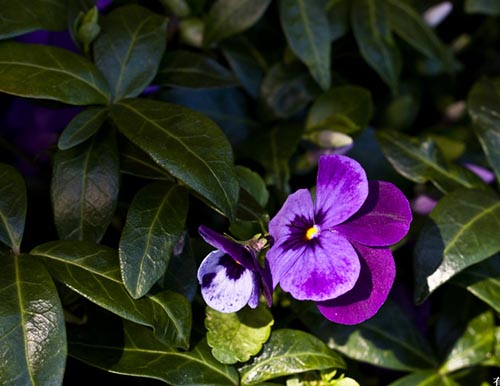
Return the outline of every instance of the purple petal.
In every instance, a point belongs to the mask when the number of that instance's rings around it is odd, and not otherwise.
[[[207,255],[200,265],[198,272],[198,279],[201,286],[201,291],[203,298],[208,306],[218,311],[226,313],[235,312],[244,307],[250,300],[254,301],[256,289],[254,284],[258,283],[257,278],[253,272],[243,267],[233,260],[223,252],[216,250]]]
[[[249,250],[243,246],[224,236],[214,231],[209,228],[202,225],[199,228],[199,233],[206,242],[211,245],[217,249],[226,253],[246,268],[256,272],[257,269],[255,260]]]
[[[372,248],[359,245],[356,245],[361,261],[361,270],[360,275],[355,287],[350,291],[338,298],[323,302],[317,304],[320,312],[328,319],[337,323],[351,325],[360,323],[374,316],[386,300],[392,286],[395,275],[395,264],[390,249],[386,248]]]
[[[408,201],[401,191],[391,183],[379,181],[369,181],[369,195],[362,207],[356,214],[344,223],[338,225],[333,228],[349,239],[362,244],[370,246],[386,246],[400,241],[408,232],[412,218],[410,206]]]
[[[267,256],[273,278],[274,285],[279,284],[284,291],[288,292],[295,298],[299,300],[313,300],[318,301],[330,299],[337,297],[352,289],[358,279],[360,268],[359,259],[356,252],[350,243],[342,235],[326,230],[312,240],[297,244],[291,247],[286,239],[276,244],[268,251]]]
[[[325,227],[331,227],[340,223],[346,220],[358,211],[368,196],[368,184],[366,174],[359,163],[348,157],[340,155],[330,155],[321,157],[319,163],[316,192],[316,221]]]
[[[290,195],[289,195],[282,207],[279,211],[269,223],[269,232],[275,241],[279,241],[283,237],[287,237],[291,231],[291,229],[301,218],[301,222],[307,223],[307,227],[314,225],[314,208],[310,192],[306,189],[301,189]]]

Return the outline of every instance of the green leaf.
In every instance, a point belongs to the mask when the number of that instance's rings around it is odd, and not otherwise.
[[[114,338],[109,334],[98,336],[92,331],[81,339],[69,341],[70,354],[82,361],[96,367],[115,373],[159,379],[172,386],[221,386],[238,385],[238,374],[234,368],[221,364],[213,358],[205,341],[200,342],[191,352],[179,351],[157,341],[149,329],[124,321],[124,340]]]
[[[250,194],[257,202],[257,203],[263,207],[266,206],[269,199],[269,192],[266,187],[265,183],[259,174],[246,167],[242,166],[236,166],[236,171],[238,179],[240,186]]]
[[[51,31],[58,30],[64,30],[67,26],[67,6],[65,1],[37,0],[27,0],[20,2],[14,2],[10,0],[0,0],[0,8],[2,11],[2,21],[0,24],[0,39],[4,39],[20,35],[37,30],[47,30]]]
[[[494,16],[500,15],[500,3],[495,0],[465,0],[465,11],[468,13],[477,13],[489,15]]]
[[[385,0],[353,0],[351,10],[351,24],[357,44],[363,57],[367,62],[389,86],[394,94],[397,92],[401,67],[401,59],[399,51],[393,39],[390,28],[390,23]]]
[[[321,1],[289,0],[279,0],[280,21],[288,43],[293,51],[308,68],[312,76],[323,90],[329,89],[331,83],[330,64],[331,33],[329,22]]]
[[[431,368],[437,366],[437,361],[429,343],[418,331],[414,324],[396,304],[387,302],[374,317],[363,323],[352,326],[336,325],[331,323],[314,309],[314,313],[310,312],[303,315],[303,320],[308,326],[313,326],[312,330],[318,337],[327,342],[330,347],[355,360],[366,362],[375,366],[402,371],[412,371]]]
[[[464,287],[470,292],[493,308],[496,312],[500,313],[500,255],[496,255],[488,259],[472,266],[462,272],[453,279],[453,283]]]
[[[348,30],[349,26],[349,16],[350,4],[349,0],[329,0],[325,6],[326,11],[330,26],[330,38],[332,42],[337,40],[346,34]]]
[[[145,295],[151,288],[165,273],[175,246],[183,232],[188,206],[188,197],[186,191],[180,186],[160,182],[156,182],[145,187],[136,194],[128,210],[126,221],[119,243],[119,252],[121,271],[124,284],[132,297],[136,299]]]
[[[461,386],[450,378],[445,375],[438,373],[434,371],[420,371],[408,375],[392,383],[388,386]]]
[[[308,371],[335,368],[344,368],[345,365],[340,355],[331,350],[321,341],[312,335],[299,330],[281,329],[273,332],[269,340],[265,343],[261,352],[258,356],[254,357],[251,362],[240,368],[241,380],[242,385],[254,385],[269,379],[298,373]]]
[[[129,5],[120,7],[111,12],[104,20],[101,32],[93,44],[95,62],[106,78],[111,88],[114,101],[129,97],[134,97],[138,95],[148,86],[155,76],[166,45],[166,33],[167,19],[137,5]]]
[[[56,228],[61,239],[75,240],[100,241],[112,219],[116,205],[119,188],[119,163],[115,135],[111,130],[97,134],[89,141],[71,149],[58,152],[55,156],[54,161],[51,194]]]
[[[468,111],[473,121],[474,127],[474,131],[479,140],[490,165],[495,173],[498,182],[500,179],[500,99],[500,80],[483,78],[474,85],[468,96],[467,103]]]
[[[491,355],[494,349],[495,339],[495,326],[493,313],[489,311],[479,315],[469,322],[463,335],[457,340],[440,369],[440,373],[449,373],[481,363]]]
[[[206,314],[205,325],[207,329],[207,343],[212,349],[212,353],[219,362],[227,364],[233,364],[238,362],[245,362],[260,351],[263,345],[267,340],[271,332],[271,327],[274,323],[272,315],[264,305],[260,304],[258,308],[254,309],[247,307],[236,313],[222,313],[207,307]]]
[[[156,338],[166,343],[178,347],[187,348],[189,344],[189,338],[191,327],[191,308],[189,303],[182,295],[168,291],[157,292],[136,300],[130,297],[121,279],[118,254],[116,250],[107,247],[79,241],[54,241],[37,246],[30,252],[43,260],[50,272],[60,281],[76,292],[102,307],[124,318],[140,324],[152,327]]]
[[[83,57],[67,50],[52,46],[36,44],[28,44],[9,41],[0,43],[0,91],[23,97],[57,100],[69,104],[78,105],[107,104],[109,97],[109,90],[105,79],[93,64]]]
[[[357,86],[343,86],[333,88],[317,98],[311,107],[308,112],[306,123],[306,133],[319,130],[327,130],[349,134],[363,129],[368,125],[373,113],[373,106],[371,94],[368,90]]]
[[[20,245],[24,231],[27,206],[27,197],[26,186],[23,178],[15,168],[4,163],[0,163],[0,241],[10,247],[18,254],[20,250]]]
[[[387,159],[398,172],[410,180],[420,184],[430,181],[440,190],[445,193],[462,187],[471,188],[486,188],[486,186],[478,176],[463,167],[447,162],[435,142],[431,139],[422,139],[414,138],[398,132],[392,131],[378,131],[377,138]]]
[[[211,7],[208,14],[205,22],[203,44],[209,46],[233,35],[235,35],[253,26],[260,18],[264,13],[272,0],[216,0]]]
[[[183,182],[190,188],[199,194],[229,218],[233,218],[235,214],[239,187],[235,176],[232,151],[230,144],[215,123],[201,114],[183,107],[157,101],[136,99],[123,101],[111,107],[111,116],[121,132],[131,141],[149,154],[157,163]]]
[[[395,0],[387,0],[386,3],[391,27],[394,31],[399,36],[421,53],[430,59],[440,62],[448,71],[452,71],[454,67],[454,61],[451,52],[438,38],[434,32],[425,22],[418,12],[412,8],[409,4],[403,1]]]
[[[60,150],[66,150],[79,144],[85,141],[94,135],[99,130],[106,120],[108,113],[108,109],[104,107],[91,107],[81,112],[73,118],[61,134],[58,141],[58,146]]]
[[[66,359],[66,336],[63,311],[55,286],[49,274],[42,263],[25,254],[14,256],[1,256],[2,266],[0,273],[0,385],[58,385],[62,384]]]
[[[199,88],[226,87],[234,86],[238,84],[231,72],[209,56],[199,53],[179,50],[167,53],[162,60],[158,73],[155,80],[155,84],[177,87]]]
[[[442,198],[429,216],[431,221],[422,230],[415,249],[415,294],[417,301],[421,302],[438,287],[466,268],[487,258],[500,251],[500,240],[496,235],[496,231],[500,226],[500,200],[495,194],[485,191],[461,189],[449,194]]]

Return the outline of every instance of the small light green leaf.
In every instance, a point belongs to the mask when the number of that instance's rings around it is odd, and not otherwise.
[[[453,380],[447,376],[436,372],[437,371],[419,371],[408,375],[392,383],[388,386],[461,386]]]
[[[453,279],[453,283],[464,287],[470,292],[493,308],[496,312],[500,313],[500,255],[496,255],[488,259],[472,266],[462,272]]]
[[[104,19],[101,32],[93,45],[95,62],[106,78],[111,87],[114,101],[129,97],[134,97],[138,95],[148,86],[155,76],[162,56],[166,46],[166,33],[167,19],[137,5],[128,5],[117,8]]]
[[[112,218],[116,205],[119,188],[119,173],[118,156],[114,132],[106,131],[95,136],[89,141],[71,149],[59,152],[55,155],[51,191],[54,216],[57,230],[61,239],[74,240],[84,240],[98,242],[103,236]]]
[[[494,349],[495,339],[495,326],[493,312],[487,311],[471,320],[468,324],[463,335],[457,340],[440,369],[440,373],[450,373],[457,370],[479,364],[489,357],[492,353]]]
[[[368,125],[373,113],[373,105],[371,95],[369,91],[363,88],[356,86],[341,86],[333,88],[320,96],[315,101],[308,112],[306,123],[306,133],[319,130],[327,130],[349,134],[363,129]]]
[[[209,46],[231,36],[239,33],[253,26],[260,18],[264,13],[272,0],[216,0],[211,7],[205,22],[203,45]]]
[[[394,94],[397,92],[401,67],[401,59],[399,51],[393,39],[390,28],[390,23],[385,0],[353,0],[351,10],[351,24],[357,44],[363,57],[366,61],[390,87]]]
[[[156,182],[145,187],[136,194],[128,210],[126,221],[120,240],[119,253],[122,278],[125,285],[132,297],[136,299],[145,295],[151,288],[165,273],[175,245],[178,241],[183,231],[188,207],[188,200],[187,193],[182,187],[162,182]]]
[[[331,323],[316,311],[303,314],[303,320],[308,326],[313,326],[312,330],[318,337],[327,342],[330,347],[353,359],[371,364],[380,367],[403,371],[412,371],[431,368],[437,366],[437,361],[429,343],[418,331],[414,324],[396,304],[387,302],[374,317],[361,324],[352,326],[336,325]]]
[[[237,85],[238,83],[231,72],[209,56],[199,53],[179,50],[167,53],[162,60],[158,73],[155,80],[155,84],[177,87],[199,88],[228,87]]]
[[[467,103],[468,111],[473,121],[475,133],[479,140],[490,165],[495,173],[498,182],[500,179],[500,85],[500,80],[483,78],[474,85],[468,96]]]
[[[312,76],[317,82],[323,90],[327,90],[331,83],[330,64],[331,32],[329,22],[323,7],[324,3],[320,1],[290,0],[279,0],[280,21],[288,43],[293,51],[308,68]]]
[[[30,252],[43,260],[52,275],[76,292],[102,307],[124,318],[140,324],[152,327],[156,338],[166,343],[178,347],[187,348],[189,344],[189,338],[191,327],[191,308],[189,302],[182,295],[168,291],[157,292],[136,300],[130,297],[121,279],[118,254],[116,250],[107,247],[80,241],[56,241],[39,245]]]
[[[239,188],[234,169],[232,150],[226,138],[214,122],[203,115],[183,107],[163,102],[150,100],[132,99],[113,105],[111,109],[111,116],[121,132],[132,142],[148,153],[156,162],[174,176],[182,181],[190,188],[199,194],[229,218],[234,218],[235,214]]]
[[[398,132],[392,131],[378,131],[377,138],[387,159],[397,171],[405,177],[417,183],[423,183],[430,181],[439,189],[445,193],[460,188],[486,188],[486,186],[478,176],[463,167],[447,162],[435,142],[431,139],[422,139],[414,138]]]
[[[108,113],[107,107],[90,107],[75,116],[61,134],[58,141],[58,147],[62,150],[66,150],[79,144],[85,141],[94,135],[99,130],[106,120]]]
[[[115,373],[159,379],[173,386],[238,386],[238,374],[234,368],[221,364],[212,357],[209,346],[203,341],[190,351],[178,351],[173,348],[158,341],[148,328],[124,321],[123,337],[121,341],[110,334],[98,336],[93,330],[89,331],[80,338],[70,338],[69,347],[71,355],[88,364]]]
[[[76,24],[75,28],[76,36],[77,40],[83,45],[83,49],[85,53],[89,53],[90,46],[91,44],[99,34],[101,29],[98,22],[99,12],[97,6],[94,6],[85,13],[82,12],[75,22]]]
[[[251,362],[240,368],[241,380],[242,385],[254,385],[270,379],[312,370],[318,370],[334,368],[344,368],[345,365],[340,355],[331,350],[321,341],[312,335],[302,331],[287,329],[273,331],[270,338],[264,345],[260,354],[252,359]]]
[[[415,248],[415,294],[417,301],[421,302],[438,287],[466,268],[487,258],[500,251],[500,240],[497,236],[496,230],[500,227],[500,198],[491,192],[465,189],[459,189],[442,198],[429,216],[431,221],[423,228]]]
[[[418,12],[412,8],[409,4],[403,1],[395,0],[387,0],[386,3],[391,27],[397,35],[398,35],[417,50],[427,57],[441,63],[447,71],[451,71],[455,68],[453,57],[450,50],[440,41],[434,32],[425,22]]]
[[[20,35],[37,30],[64,30],[67,26],[67,5],[65,1],[39,0],[25,0],[21,2],[14,2],[10,0],[0,0],[0,8],[2,11],[0,27],[0,39],[4,39]]]
[[[212,353],[216,359],[222,363],[229,364],[247,361],[261,350],[262,346],[267,340],[271,332],[271,327],[274,323],[272,315],[264,305],[260,304],[257,309],[251,309],[247,307],[236,313],[222,313],[207,307],[206,314],[205,325],[207,329],[207,343],[212,349]]]
[[[66,335],[63,311],[55,285],[42,263],[25,254],[10,256],[6,255],[1,256],[2,266],[0,273],[0,385],[58,385],[62,384],[66,360]]]
[[[468,13],[477,13],[489,15],[494,16],[500,15],[500,3],[495,0],[465,0],[465,11]]]
[[[190,6],[190,1],[182,0],[160,0],[160,1],[164,6],[165,7],[171,11],[177,16],[180,18],[184,18],[190,15],[191,11]]]
[[[24,231],[25,222],[27,207],[27,197],[26,186],[23,178],[15,168],[6,164],[0,163],[0,242],[2,242],[14,250],[16,254],[19,253],[21,241]]]
[[[269,192],[266,187],[265,183],[259,174],[246,167],[242,166],[236,166],[236,171],[238,179],[240,186],[250,194],[257,202],[257,203],[263,207],[267,204],[269,197]]]
[[[107,104],[109,97],[108,86],[105,79],[93,64],[82,56],[61,48],[46,45],[19,43],[11,41],[0,42],[0,91],[23,97],[57,100],[69,104],[78,105]]]

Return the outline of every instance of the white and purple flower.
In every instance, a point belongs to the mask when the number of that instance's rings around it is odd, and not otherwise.
[[[258,262],[254,250],[248,245],[243,245],[223,236],[204,226],[200,226],[199,233],[207,243],[217,249],[208,254],[202,262],[198,270],[198,279],[201,286],[202,297],[209,306],[218,311],[226,313],[236,312],[248,304],[252,308],[256,308],[259,303],[260,295],[262,290],[269,307],[272,301],[271,286],[271,279],[268,267],[261,267]]]
[[[283,206],[269,224],[269,232],[274,240],[274,244],[267,253],[274,288],[279,284],[283,290],[298,300],[311,300],[316,302],[320,312],[331,321],[344,324],[357,324],[373,316],[385,301],[392,286],[395,275],[395,263],[389,246],[399,241],[407,234],[412,217],[408,201],[400,190],[390,183],[379,181],[368,181],[365,172],[356,161],[340,154],[320,157],[315,200],[307,189],[300,189],[288,197]]]

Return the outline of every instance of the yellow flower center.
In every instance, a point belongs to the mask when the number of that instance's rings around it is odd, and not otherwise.
[[[307,230],[305,235],[305,239],[307,240],[311,240],[316,237],[317,237],[320,232],[320,230],[319,226],[315,225],[314,225],[308,229]]]

